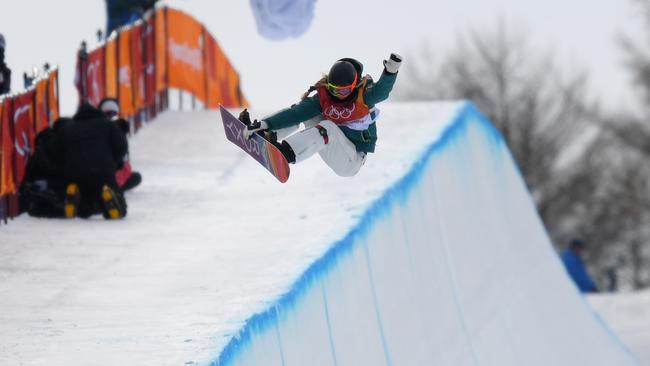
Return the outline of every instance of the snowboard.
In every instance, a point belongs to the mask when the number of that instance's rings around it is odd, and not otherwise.
[[[223,107],[224,106],[220,106],[220,111],[227,139],[238,146],[262,165],[282,183],[284,183],[288,180],[290,172],[289,165],[286,159],[279,149],[257,133],[252,135],[250,139],[246,140],[242,133],[247,126]]]

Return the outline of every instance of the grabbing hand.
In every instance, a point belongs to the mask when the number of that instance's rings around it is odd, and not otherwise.
[[[264,121],[258,121],[256,120],[249,125],[248,125],[246,129],[243,130],[243,137],[246,139],[250,139],[253,134],[257,132],[264,131],[268,130],[268,124]]]
[[[392,52],[388,60],[384,60],[383,62],[386,72],[393,74],[397,73],[401,65],[402,59],[400,55],[393,53]]]

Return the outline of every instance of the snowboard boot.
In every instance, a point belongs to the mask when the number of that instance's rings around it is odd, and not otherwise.
[[[282,143],[282,145],[287,145],[280,150],[284,153],[283,148],[286,150],[290,149],[293,156],[291,163],[295,163],[300,162],[306,159],[325,148],[329,141],[327,131],[322,125],[316,125],[315,127],[303,130],[286,138]]]
[[[67,184],[64,201],[64,216],[67,218],[74,218],[77,214],[78,208],[80,201],[80,193],[78,185],[74,183]]]
[[[287,161],[287,162],[291,164],[295,164],[296,160],[296,156],[295,153],[292,148],[286,141],[282,141],[282,143],[277,143],[277,142],[274,144],[280,151],[283,155]]]
[[[266,140],[276,147],[284,156],[288,163],[295,163],[295,153],[291,147],[286,141],[278,142],[277,137],[277,133],[274,131],[265,131],[263,135],[264,139]]]
[[[124,200],[123,196],[115,191],[107,185],[104,185],[102,189],[101,196],[103,207],[103,215],[105,219],[120,219],[126,216],[126,203]]]

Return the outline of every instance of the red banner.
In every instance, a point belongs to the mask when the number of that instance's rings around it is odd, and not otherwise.
[[[187,92],[203,102],[207,108],[215,108],[222,104],[228,107],[239,107],[247,104],[241,93],[239,75],[233,67],[215,39],[199,21],[181,11],[167,8],[160,8],[150,16],[130,27],[121,28],[118,33],[99,48],[78,59],[78,74],[77,85],[82,99],[96,105],[104,98],[108,96],[117,98],[120,104],[121,116],[127,118],[136,117],[136,124],[139,120],[139,112],[145,110],[144,119],[152,118],[157,107],[165,104],[165,93],[170,88],[176,88]]]
[[[119,31],[118,38],[118,98],[120,106],[120,115],[125,118],[132,116],[135,112],[133,101],[133,74],[131,60],[131,29]]]
[[[56,120],[60,117],[59,106],[58,83],[58,68],[50,71],[48,79],[48,103],[49,119],[50,123]]]
[[[168,9],[167,15],[168,27],[168,53],[169,67],[168,74],[170,87],[181,89],[193,94],[201,101],[205,101],[205,86],[203,56],[203,26],[192,17],[180,11],[172,9]]]
[[[14,174],[13,163],[14,157],[13,140],[11,113],[11,99],[7,98],[0,100],[0,197],[15,192]]]
[[[35,88],[36,93],[35,122],[35,132],[36,134],[49,126],[50,123],[48,113],[48,100],[47,102],[48,94],[48,79],[41,79],[36,83]]]
[[[220,104],[226,107],[247,107],[248,103],[241,93],[240,86],[240,79],[239,75],[230,62],[228,58],[215,40],[210,36],[206,41],[206,57],[208,69],[206,73],[208,77],[207,88],[209,97],[207,106],[216,108]]]
[[[87,96],[87,101],[94,106],[98,106],[102,99],[106,97],[105,51],[105,47],[101,47],[94,50],[87,55],[85,75],[85,81]]]
[[[14,148],[15,152],[14,160],[15,164],[15,181],[18,186],[21,183],[25,173],[25,169],[28,159],[34,151],[34,108],[33,104],[35,91],[31,90],[14,98],[13,105]]]
[[[131,62],[132,68],[133,88],[134,106],[136,112],[144,108],[145,104],[145,84],[144,80],[145,78],[143,56],[143,36],[145,28],[143,23],[133,27],[131,31]]]
[[[228,80],[229,83],[228,86],[230,94],[231,105],[224,104],[224,106],[229,107],[238,107],[243,105],[241,99],[239,86],[240,84],[239,75],[234,68],[231,67],[228,71],[229,75]]]
[[[205,44],[205,51],[204,51],[206,70],[206,106],[209,108],[217,108],[222,99],[222,95],[218,77],[217,62],[218,55],[221,53],[219,46],[214,38],[206,31],[204,34]]]
[[[104,46],[105,50],[105,54],[106,92],[106,96],[112,98],[117,98],[118,92],[117,61],[117,43],[116,38],[111,38]]]
[[[146,106],[151,107],[155,104],[156,81],[155,64],[156,66],[155,41],[155,32],[156,22],[154,17],[149,17],[145,23],[145,29],[143,37],[144,53],[143,52],[144,60],[145,86],[145,102]]]
[[[167,90],[168,86],[167,61],[168,61],[167,54],[167,35],[166,28],[167,22],[166,20],[167,8],[162,8],[155,12],[154,21],[156,25],[154,29],[155,35],[155,63],[156,85],[156,92],[162,92]]]
[[[229,71],[231,67],[228,60],[220,49],[218,49],[217,59],[218,81],[221,91],[221,103],[226,107],[230,107],[236,105],[235,101],[232,98],[232,94],[230,91],[230,75]]]

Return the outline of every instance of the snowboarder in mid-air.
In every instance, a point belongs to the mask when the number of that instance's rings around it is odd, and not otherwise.
[[[299,103],[260,120],[251,122],[246,109],[241,113],[239,119],[248,126],[243,132],[244,138],[248,139],[255,133],[261,134],[279,148],[290,164],[305,160],[314,154],[319,153],[324,162],[338,175],[347,177],[356,175],[365,162],[367,154],[374,152],[377,135],[376,121],[379,111],[375,108],[376,104],[388,98],[396,80],[402,57],[396,54],[391,54],[388,60],[384,60],[384,70],[376,84],[369,75],[363,76],[363,65],[355,59],[345,58],[336,61],[328,73],[306,92]],[[296,132],[299,123],[304,123],[306,129]]]

